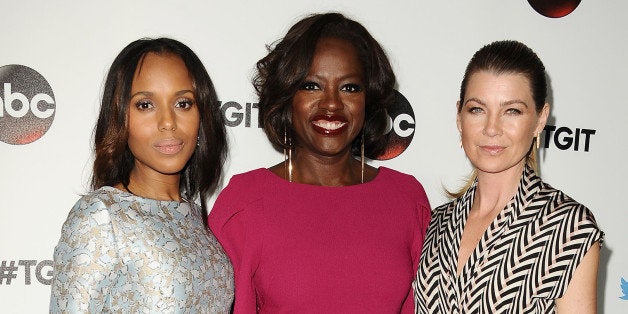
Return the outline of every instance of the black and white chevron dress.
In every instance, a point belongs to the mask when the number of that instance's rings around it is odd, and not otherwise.
[[[456,275],[458,253],[463,230],[474,198],[477,182],[461,197],[434,210],[427,233],[416,278],[413,284],[415,296],[415,313],[553,313],[555,309],[555,300],[564,294],[576,268],[590,247],[597,242],[602,243],[603,235],[589,210],[563,193],[542,182],[532,169],[525,168],[517,193],[490,225],[464,267],[460,276]]]

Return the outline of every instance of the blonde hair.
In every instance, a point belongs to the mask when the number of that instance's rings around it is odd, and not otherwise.
[[[476,180],[477,176],[477,170],[478,169],[474,168],[469,176],[466,177],[464,185],[456,191],[451,191],[445,188],[445,192],[447,197],[451,199],[456,199],[462,197],[466,193]],[[532,146],[529,151],[526,157],[526,166],[532,169],[538,173],[538,165],[536,155],[537,157],[538,152],[536,141],[540,139],[536,136],[533,141]]]

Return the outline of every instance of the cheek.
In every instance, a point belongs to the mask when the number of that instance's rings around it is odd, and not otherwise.
[[[459,126],[461,130],[461,133],[464,138],[472,138],[475,134],[479,133],[481,134],[484,127],[484,123],[479,119],[474,119],[467,117],[461,117],[459,121]]]
[[[362,125],[364,123],[366,114],[365,109],[365,100],[363,95],[361,96],[357,96],[349,102],[351,115],[355,119],[361,123],[358,124]]]
[[[513,140],[517,142],[522,148],[520,149],[527,151],[532,144],[533,138],[534,137],[527,132],[523,133],[523,132],[516,135],[515,134],[516,138],[513,137]]]
[[[136,128],[130,127],[129,129],[129,133],[127,141],[127,145],[131,153],[135,158],[140,158],[137,156],[142,156],[144,151],[146,151],[146,146],[149,140],[141,131]]]
[[[310,106],[307,106],[303,100],[301,98],[299,102],[295,97],[295,99],[291,108],[291,115],[290,119],[291,119],[293,125],[307,123],[309,115],[310,115]]]
[[[508,133],[512,139],[522,143],[522,144],[526,144],[529,142],[531,142],[534,136],[535,126],[532,122],[527,121],[525,122],[514,122],[508,125],[504,129],[508,131]]]
[[[198,129],[200,128],[200,113],[196,112],[196,114],[193,114],[185,118],[182,122],[189,131],[189,132],[194,133],[198,133]]]
[[[129,133],[128,137],[127,144],[133,155],[136,156],[142,151],[143,151],[145,146],[149,145],[150,141],[150,135],[144,130],[140,128],[136,127],[129,127]]]
[[[145,123],[137,119],[133,119],[133,115],[129,120],[128,135],[128,139],[129,145],[136,144],[146,139],[148,136],[149,131],[147,130],[148,128]]]
[[[150,125],[150,121],[137,112],[136,112],[129,108],[128,119],[127,123],[128,127],[129,139],[132,137],[136,137],[144,132],[148,125]]]
[[[312,95],[302,91],[298,91],[293,97],[292,102],[292,111],[294,112],[298,111],[302,111],[315,99]]]

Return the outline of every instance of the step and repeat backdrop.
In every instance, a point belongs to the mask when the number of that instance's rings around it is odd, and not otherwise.
[[[447,202],[443,187],[457,188],[471,169],[460,146],[455,121],[455,106],[464,69],[475,50],[494,40],[516,39],[532,47],[544,61],[550,81],[551,116],[542,138],[540,170],[544,180],[591,208],[606,236],[599,267],[599,312],[622,313],[628,305],[628,235],[625,197],[628,174],[628,103],[626,95],[628,84],[628,22],[624,16],[628,10],[628,2],[617,0],[517,0],[439,1],[416,0],[278,1],[142,1],[70,2],[26,0],[1,2],[0,7],[0,213],[0,313],[38,313],[47,312],[52,274],[52,254],[68,211],[82,194],[88,192],[93,158],[91,141],[105,74],[114,57],[127,43],[142,37],[171,37],[186,43],[200,56],[215,83],[230,138],[230,150],[223,186],[233,174],[278,163],[283,155],[272,149],[257,122],[257,98],[250,83],[256,61],[266,54],[266,46],[280,38],[295,21],[312,12],[339,11],[364,24],[387,51],[398,79],[398,107],[390,112],[391,134],[401,145],[388,160],[370,161],[375,166],[383,165],[413,174],[423,183],[433,207]]]

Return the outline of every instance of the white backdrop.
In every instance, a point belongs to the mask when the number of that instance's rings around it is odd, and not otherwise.
[[[474,51],[490,41],[515,38],[531,46],[545,63],[551,83],[551,125],[556,126],[541,152],[541,173],[545,180],[591,208],[606,236],[600,267],[598,298],[601,312],[620,313],[628,306],[620,287],[621,278],[628,278],[628,256],[625,208],[618,201],[625,192],[628,167],[622,161],[627,153],[628,115],[625,92],[628,81],[628,41],[627,2],[623,0],[583,0],[574,12],[562,18],[547,18],[534,11],[526,0],[427,1],[423,0],[378,1],[374,0],[314,1],[132,1],[74,2],[22,0],[0,3],[0,67],[15,64],[25,65],[39,72],[49,83],[54,94],[54,120],[49,130],[39,139],[26,145],[0,144],[0,313],[30,313],[47,311],[50,287],[52,251],[60,235],[60,228],[74,202],[88,190],[92,159],[90,141],[96,117],[105,73],[116,54],[128,43],[141,37],[169,36],[186,43],[200,56],[210,73],[222,102],[238,102],[244,109],[227,111],[228,119],[246,113],[246,104],[257,102],[250,82],[256,61],[266,53],[265,45],[279,39],[291,25],[306,14],[332,10],[342,12],[364,24],[388,52],[398,79],[398,89],[412,104],[416,119],[414,138],[407,150],[397,158],[383,162],[372,162],[413,174],[423,183],[433,207],[445,202],[442,186],[456,187],[471,169],[459,147],[455,119],[455,105],[464,68]],[[225,178],[242,171],[274,164],[282,158],[270,145],[257,125],[257,111],[253,108],[248,116],[252,124],[229,127],[230,155]],[[575,138],[578,134],[578,150],[570,140]]]

